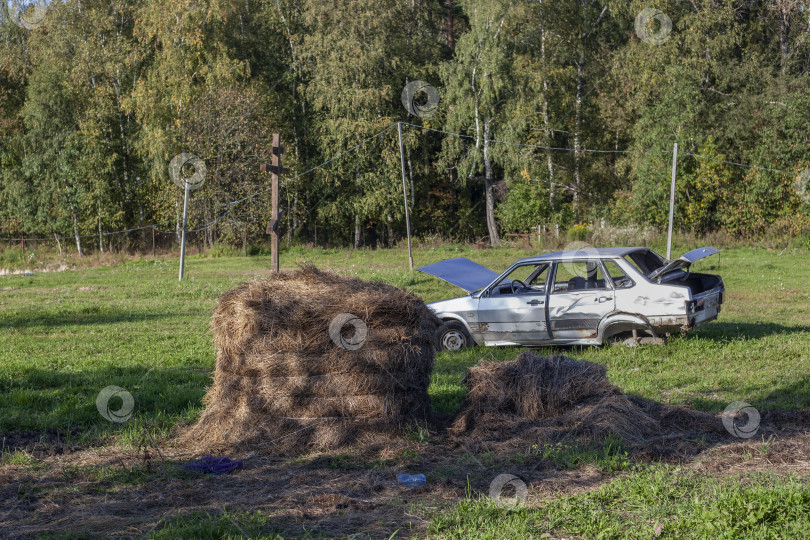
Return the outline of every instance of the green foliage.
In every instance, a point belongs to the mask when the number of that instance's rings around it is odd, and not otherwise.
[[[406,177],[414,235],[475,239],[505,231],[524,232],[533,227],[605,218],[614,225],[666,227],[672,144],[679,143],[676,228],[704,235],[722,229],[736,237],[767,238],[777,228],[797,238],[809,229],[783,226],[788,219],[804,224],[810,208],[798,195],[793,174],[739,167],[724,161],[797,172],[808,168],[810,53],[805,7],[800,2],[567,0],[538,2],[460,0],[456,2],[288,0],[245,2],[238,0],[67,0],[50,3],[43,27],[29,30],[13,23],[4,4],[0,20],[0,236],[69,236],[82,250],[109,248],[106,233],[157,222],[170,229],[180,220],[182,192],[168,179],[168,162],[179,152],[194,152],[206,161],[209,172],[204,188],[193,194],[189,211],[192,225],[210,224],[203,237],[207,246],[262,241],[269,214],[268,180],[257,168],[270,160],[271,133],[281,132],[289,181],[281,185],[282,233],[290,242],[392,246],[405,235],[399,144],[393,128],[372,140],[367,139],[401,120],[427,129],[403,125]],[[410,117],[400,101],[404,86],[418,79],[434,85],[442,99],[433,117]],[[672,20],[672,33],[656,44],[641,40],[635,32],[636,15],[654,6]],[[136,247],[149,243],[143,235],[131,234],[121,242]],[[635,150],[631,154],[593,153],[588,149]],[[438,134],[435,130],[463,133],[467,138]]]
[[[549,210],[548,203],[548,190],[546,185],[540,181],[532,180],[529,175],[528,171],[524,169],[519,178],[507,183],[509,190],[506,200],[497,207],[497,215],[506,231],[521,233],[526,233],[536,230],[537,225],[548,223]]]
[[[590,236],[592,232],[591,228],[587,224],[579,223],[574,225],[567,231],[567,235],[569,240],[582,242],[587,240]]]
[[[728,200],[731,187],[731,179],[732,173],[727,165],[720,163],[726,159],[723,154],[718,154],[716,145],[713,136],[709,136],[704,146],[700,149],[698,153],[710,159],[700,161],[695,169],[689,173],[685,174],[677,185],[676,197],[679,201],[683,201],[679,206],[682,222],[685,228],[700,233],[704,233],[714,228],[718,203]]]
[[[218,242],[213,246],[209,249],[207,255],[214,258],[227,257],[235,257],[239,255],[239,249],[231,245],[222,242]]]

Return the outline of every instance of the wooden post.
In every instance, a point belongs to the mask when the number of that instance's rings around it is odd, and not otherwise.
[[[24,233],[21,233],[21,255],[24,260]]]
[[[152,228],[152,256],[154,259],[155,255],[155,225],[153,225]]]
[[[267,173],[271,173],[272,208],[271,209],[271,219],[266,232],[271,235],[271,270],[274,272],[279,272],[279,245],[278,226],[280,218],[279,207],[279,176],[288,171],[282,168],[281,161],[281,155],[283,152],[280,142],[280,133],[273,134],[272,145],[272,152],[271,165],[261,164],[261,171]]]

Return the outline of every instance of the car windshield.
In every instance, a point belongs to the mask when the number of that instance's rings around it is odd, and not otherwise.
[[[666,261],[656,253],[650,250],[640,250],[629,253],[623,258],[634,266],[642,274],[648,277],[651,273],[665,265]]]
[[[495,285],[491,289],[493,295],[504,294],[543,294],[545,290],[546,279],[549,266],[546,262],[539,264],[528,264],[519,266],[514,269]]]

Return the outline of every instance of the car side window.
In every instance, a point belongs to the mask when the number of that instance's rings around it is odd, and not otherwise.
[[[566,261],[557,263],[552,293],[556,294],[584,290],[594,290],[607,289],[608,285],[598,261],[592,260],[586,261]]]
[[[541,264],[532,264],[519,266],[512,271],[491,290],[491,294],[496,295],[525,294],[545,294],[546,281],[550,265],[546,263]]]
[[[661,257],[649,250],[643,250],[630,253],[624,259],[636,268],[641,274],[647,276],[652,272],[665,264]]]
[[[615,261],[611,260],[604,260],[603,263],[607,273],[608,274],[616,289],[624,289],[632,287],[635,285],[634,281],[630,278],[626,276],[625,272],[621,269]]]

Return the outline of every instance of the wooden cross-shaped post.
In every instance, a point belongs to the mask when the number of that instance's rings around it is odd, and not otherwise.
[[[264,164],[261,165],[261,171],[265,173],[271,173],[272,179],[272,211],[270,223],[268,224],[266,232],[271,235],[271,268],[273,272],[279,272],[279,247],[278,226],[281,216],[279,209],[279,175],[290,171],[281,167],[281,156],[283,150],[280,144],[280,134],[274,134],[272,145],[272,159],[270,165]]]

